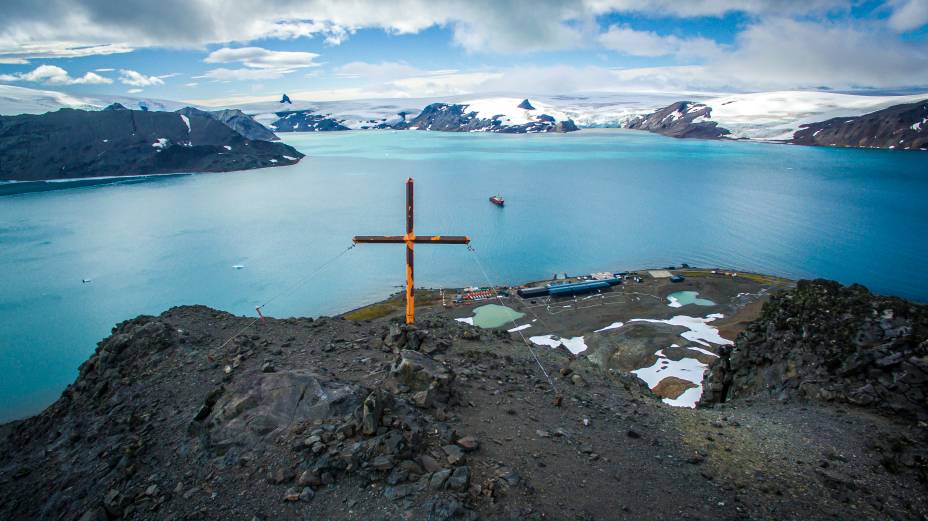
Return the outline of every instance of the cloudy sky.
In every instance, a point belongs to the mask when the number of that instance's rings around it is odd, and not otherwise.
[[[751,91],[781,89],[817,89],[891,91],[928,90],[928,0],[525,0],[158,0],[45,0],[40,7],[32,0],[4,0],[0,16],[0,83],[69,92],[104,93],[217,103],[278,98],[282,91],[303,99],[323,100],[380,97],[414,97],[502,91],[530,94],[562,94],[603,91]]]

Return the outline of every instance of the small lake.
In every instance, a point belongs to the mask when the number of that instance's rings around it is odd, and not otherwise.
[[[412,175],[416,181],[416,232],[471,235],[480,265],[463,246],[419,244],[416,249],[416,282],[422,286],[487,286],[482,266],[494,283],[548,279],[555,273],[581,274],[685,263],[797,277],[818,276],[865,284],[874,291],[928,301],[928,204],[928,152],[855,150],[672,139],[635,131],[585,130],[565,135],[513,135],[412,132],[339,132],[283,136],[308,156],[299,165],[238,173],[171,176],[0,197],[0,421],[36,412],[56,399],[113,324],[142,313],[155,314],[178,304],[202,304],[253,316],[255,306],[282,292],[264,311],[271,316],[334,314],[382,298],[399,289],[404,280],[404,250],[399,245],[361,245],[296,289],[293,285],[320,264],[348,248],[355,234],[403,234],[404,180]],[[491,205],[487,198],[499,192],[507,199],[505,209]]]
[[[667,297],[670,307],[680,307],[691,304],[699,306],[713,306],[717,304],[714,301],[697,297],[700,292],[692,291],[679,291],[669,294]]]

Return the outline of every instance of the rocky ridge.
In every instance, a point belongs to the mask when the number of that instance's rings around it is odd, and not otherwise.
[[[894,106],[857,117],[849,117],[833,118],[825,121],[803,125],[794,135],[790,142],[801,145],[836,146],[909,150],[928,150],[928,99],[921,102]]]
[[[801,405],[766,399],[763,393],[694,410],[665,407],[636,382],[561,349],[536,348],[533,353],[506,329],[482,330],[452,320],[438,307],[418,310],[418,326],[399,324],[400,314],[360,322],[331,317],[252,320],[196,305],[121,322],[99,345],[59,400],[36,417],[0,426],[0,518],[13,520],[216,519],[430,519],[434,521],[535,519],[831,519],[852,513],[859,519],[921,519],[927,512],[923,453],[926,428],[910,422],[900,424],[856,405],[817,400]],[[828,312],[782,315],[786,323],[809,321],[814,336],[824,334]],[[884,331],[906,326],[911,316],[895,303],[893,321]]]
[[[214,119],[222,123],[247,138],[253,140],[274,141],[278,141],[279,137],[249,116],[237,109],[227,109],[211,111],[206,111],[190,107],[185,107],[175,112],[189,116],[200,116]]]
[[[270,124],[271,128],[279,132],[307,132],[330,131],[345,131],[350,129],[342,124],[342,122],[327,115],[317,114],[310,110],[294,110],[288,111],[276,112],[277,120]]]
[[[130,110],[118,105],[112,105],[105,110],[91,111],[64,109],[40,115],[0,116],[0,179],[28,181],[94,177],[142,175],[184,172],[218,172],[280,166],[296,163],[304,155],[289,145],[247,138],[217,119],[197,114]]]

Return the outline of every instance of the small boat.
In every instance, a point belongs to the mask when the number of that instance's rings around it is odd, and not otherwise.
[[[489,201],[494,204],[501,207],[504,206],[505,202],[501,195],[490,196]]]

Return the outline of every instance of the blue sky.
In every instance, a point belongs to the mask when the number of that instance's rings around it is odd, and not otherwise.
[[[286,91],[294,97],[319,100],[376,97],[429,97],[477,92],[519,91],[529,95],[605,91],[743,91],[824,88],[843,90],[928,90],[928,0],[841,1],[837,0],[565,0],[561,1],[417,0],[335,2],[320,0],[269,0],[265,2],[202,0],[122,1],[117,4],[103,0],[50,0],[43,10],[26,0],[6,0],[0,19],[0,84],[73,92],[131,95],[209,103],[271,99]]]

